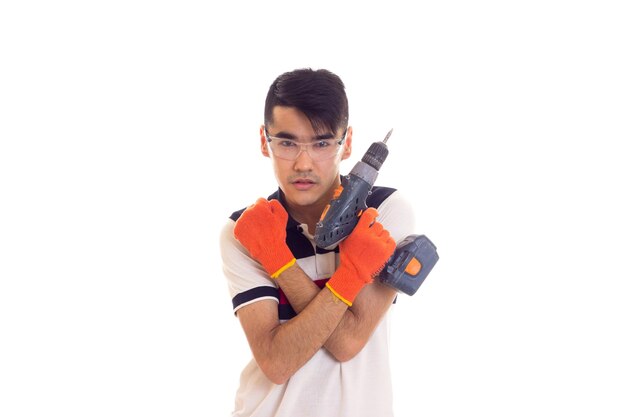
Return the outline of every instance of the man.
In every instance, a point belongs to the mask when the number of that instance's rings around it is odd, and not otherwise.
[[[261,154],[271,159],[279,189],[266,199],[260,198],[250,206],[231,215],[220,236],[224,272],[227,278],[235,312],[242,326],[254,358],[242,373],[233,416],[280,417],[323,416],[387,417],[392,415],[391,380],[388,353],[388,330],[387,313],[396,296],[396,291],[376,281],[375,276],[394,252],[395,243],[413,232],[412,212],[408,204],[396,190],[375,186],[367,201],[368,209],[364,211],[354,231],[334,248],[324,249],[315,246],[313,239],[317,222],[340,182],[339,164],[351,155],[353,130],[348,124],[348,103],[343,82],[338,76],[326,70],[299,69],[279,76],[269,88],[265,105],[265,120],[260,129]]]

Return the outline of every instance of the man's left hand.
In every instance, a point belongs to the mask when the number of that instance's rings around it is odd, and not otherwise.
[[[295,263],[295,258],[286,243],[286,226],[289,215],[277,199],[269,201],[260,197],[255,203],[247,208],[235,224],[234,233],[236,238],[250,253],[253,258],[262,264],[273,279]]]

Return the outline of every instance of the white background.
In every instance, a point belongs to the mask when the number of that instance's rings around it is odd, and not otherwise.
[[[258,133],[266,90],[278,74],[299,67],[327,68],[344,78],[350,101],[356,153],[341,168],[345,174],[369,146],[393,127],[389,156],[376,184],[400,187],[415,205],[419,228],[437,244],[441,260],[415,297],[401,296],[393,314],[392,340],[397,416],[626,416],[625,267],[624,151],[626,103],[625,16],[616,1],[434,2],[306,2],[280,1],[216,3],[127,1],[5,1],[0,8],[0,416],[228,416],[242,366],[250,359],[248,349],[230,303],[217,247],[218,232],[227,215],[276,189],[270,163],[258,153]]]

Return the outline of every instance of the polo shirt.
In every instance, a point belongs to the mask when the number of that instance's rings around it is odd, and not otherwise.
[[[284,384],[278,385],[267,379],[253,358],[241,373],[240,386],[236,395],[233,417],[298,417],[315,416],[334,417],[389,417],[393,415],[389,353],[389,311],[383,318],[362,350],[349,361],[339,362],[323,347]],[[234,237],[233,231],[235,223],[245,209],[233,212],[223,228],[220,239],[223,271],[227,280],[235,314],[242,307],[261,300],[272,300],[276,302],[280,321],[284,323],[296,315],[288,300],[263,268]],[[332,275],[339,264],[339,246],[324,249],[316,246],[306,224],[301,224],[289,216],[286,228],[286,242],[303,271],[321,288]],[[414,219],[411,206],[399,191],[386,187],[374,187],[366,202],[367,206],[376,208],[379,214],[377,218],[397,243],[414,232]],[[279,190],[268,196],[268,200],[277,199],[285,206],[283,193]]]

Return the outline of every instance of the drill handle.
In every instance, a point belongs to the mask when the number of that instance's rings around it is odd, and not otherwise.
[[[353,231],[357,224],[361,213],[367,208],[366,201],[371,189],[371,185],[359,177],[354,175],[348,175],[342,179],[342,185],[335,192],[333,198],[325,209],[316,227],[315,240],[316,245],[326,249],[336,244],[345,238]]]

